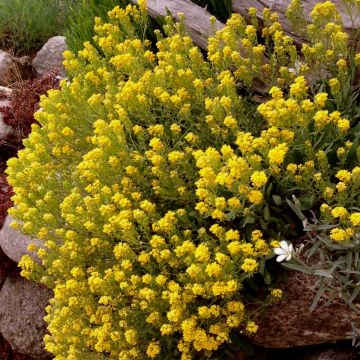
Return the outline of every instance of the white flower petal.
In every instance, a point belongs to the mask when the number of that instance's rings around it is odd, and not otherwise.
[[[287,258],[286,256],[286,261],[289,261],[291,258],[292,254],[290,254],[292,253],[288,254]]]
[[[283,249],[281,248],[274,248],[274,250],[273,250],[275,254],[280,255],[284,254],[285,253]]]
[[[279,255],[276,260],[278,262],[280,262],[284,260],[286,256],[287,255]]]
[[[289,249],[288,248],[288,243],[284,240],[283,239],[280,243],[280,247],[285,250]]]

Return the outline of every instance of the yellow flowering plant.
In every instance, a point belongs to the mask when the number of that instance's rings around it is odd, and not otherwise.
[[[46,348],[59,360],[88,358],[133,359],[178,357],[184,360],[204,356],[216,358],[216,352],[230,342],[233,333],[251,333],[257,330],[256,320],[247,311],[252,282],[270,285],[269,260],[274,256],[273,249],[283,237],[296,238],[302,233],[296,229],[296,220],[287,213],[285,198],[296,194],[303,209],[323,210],[321,221],[345,221],[329,235],[335,243],[352,243],[358,233],[358,213],[355,209],[360,182],[358,159],[347,162],[356,150],[356,125],[339,110],[327,107],[335,98],[324,90],[312,93],[312,83],[306,76],[310,63],[301,67],[297,75],[289,70],[299,56],[291,39],[285,35],[275,17],[267,9],[264,14],[263,44],[258,41],[256,28],[246,24],[241,16],[234,14],[225,27],[209,39],[209,51],[207,60],[186,34],[183,23],[175,24],[169,17],[164,28],[166,36],[158,31],[156,45],[144,38],[147,22],[146,3],[139,0],[139,6],[116,7],[108,13],[109,21],[95,20],[95,47],[87,42],[77,56],[66,51],[64,63],[71,78],[70,82],[62,81],[60,90],[52,90],[41,101],[42,110],[36,114],[37,122],[17,158],[9,159],[7,172],[15,193],[11,213],[16,219],[13,226],[30,236],[44,241],[44,248],[31,247],[29,251],[36,251],[42,261],[40,266],[29,255],[21,259],[22,275],[42,283],[54,290],[54,297],[47,308],[48,334],[45,338]],[[256,108],[250,93],[258,76],[272,81],[267,99]],[[330,42],[335,54],[325,65],[334,77],[339,72],[335,62],[348,55],[338,42]],[[267,303],[281,298],[281,290],[269,286]],[[322,33],[324,38],[334,36],[331,31]],[[264,54],[269,55],[270,62],[264,63]],[[343,33],[342,28],[332,27],[333,31]],[[341,230],[346,231],[346,239],[341,239]],[[244,50],[238,50],[239,40]]]

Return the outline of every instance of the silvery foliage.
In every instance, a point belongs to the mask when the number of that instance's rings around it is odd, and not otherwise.
[[[310,210],[311,218],[308,218],[302,211],[300,202],[294,195],[292,200],[287,200],[288,204],[302,222],[304,231],[307,235],[300,249],[294,253],[291,263],[283,263],[284,267],[292,270],[296,270],[313,276],[315,279],[314,287],[317,291],[310,309],[314,310],[320,300],[326,305],[331,303],[335,300],[341,300],[347,304],[354,312],[360,314],[360,255],[360,232],[354,235],[353,241],[343,244],[335,243],[329,236],[329,230],[340,225],[321,223],[317,218],[315,213]],[[358,207],[349,210],[359,211]]]

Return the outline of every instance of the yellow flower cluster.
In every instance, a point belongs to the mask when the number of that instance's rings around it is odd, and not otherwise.
[[[147,21],[144,2],[139,0],[139,6],[117,7],[109,12],[109,24],[95,19],[96,47],[87,42],[77,56],[65,52],[65,65],[72,78],[71,83],[61,82],[61,90],[52,90],[41,102],[42,111],[35,114],[40,125],[35,124],[18,157],[8,161],[8,175],[15,192],[12,214],[23,232],[44,241],[45,249],[38,250],[42,268],[25,256],[21,262],[23,275],[37,280],[54,289],[54,297],[48,306],[46,319],[50,333],[45,339],[47,349],[59,360],[75,360],[96,352],[120,360],[162,357],[169,344],[175,344],[183,360],[190,359],[198,352],[209,356],[227,342],[232,331],[256,332],[257,326],[247,314],[244,283],[263,270],[264,260],[272,253],[270,236],[259,212],[266,208],[273,181],[281,184],[285,189],[300,188],[305,194],[310,191],[329,203],[323,214],[344,221],[345,229],[333,229],[331,236],[336,241],[350,238],[359,224],[359,214],[347,210],[356,200],[350,195],[358,190],[360,182],[359,168],[348,170],[339,167],[334,184],[326,151],[328,143],[335,140],[344,148],[338,151],[339,161],[345,157],[352,145],[347,138],[350,122],[338,112],[325,109],[329,94],[322,92],[310,98],[307,92],[309,86],[302,74],[295,76],[283,68],[295,64],[296,49],[272,14],[266,11],[264,37],[276,41],[270,65],[262,62],[266,46],[257,43],[257,31],[238,15],[233,15],[225,28],[209,40],[208,62],[179,25],[167,20],[165,38],[157,31],[156,53],[144,37]],[[271,88],[270,99],[258,107],[258,113],[249,112],[249,102],[238,95],[238,80],[250,86],[254,78],[270,73],[282,74],[286,80]],[[273,290],[272,298],[281,298],[281,291]],[[260,114],[264,120],[260,128],[255,125]],[[289,86],[289,96],[284,95],[286,82]],[[238,49],[239,40],[244,50]]]
[[[36,115],[41,127],[35,125],[24,150],[9,162],[9,177],[16,191],[13,215],[20,220],[23,231],[45,241],[46,251],[38,251],[43,263],[43,271],[35,270],[31,258],[23,258],[23,276],[30,276],[54,288],[55,296],[47,310],[50,335],[46,337],[46,348],[60,359],[74,359],[88,351],[110,354],[111,358],[127,359],[160,357],[169,336],[179,337],[178,347],[184,359],[191,358],[194,351],[212,352],[229,340],[230,331],[245,326],[254,331],[257,326],[247,320],[242,299],[242,282],[259,270],[258,259],[270,252],[261,235],[252,243],[236,230],[225,230],[215,223],[193,216],[196,170],[193,154],[199,149],[207,147],[209,140],[229,142],[244,120],[249,122],[236,91],[235,81],[229,70],[217,74],[213,72],[197,47],[175,27],[169,30],[169,36],[158,40],[156,54],[152,52],[148,41],[139,39],[133,22],[140,20],[144,29],[146,18],[142,9],[130,6],[125,9],[116,8],[109,13],[111,23],[105,24],[96,19],[97,43],[105,58],[88,42],[78,56],[65,52],[65,65],[73,78],[71,83],[62,82],[60,90],[52,91],[42,102],[43,111]],[[256,190],[268,181],[264,172],[254,172],[250,180]]]

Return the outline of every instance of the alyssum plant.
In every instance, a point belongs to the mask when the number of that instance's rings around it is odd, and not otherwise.
[[[331,2],[316,5],[312,13],[313,22],[305,30],[310,42],[299,53],[270,10],[264,10],[264,27],[260,36],[256,27],[255,9],[250,9],[252,26],[236,13],[229,19],[225,28],[210,38],[207,60],[188,37],[182,25],[167,19],[166,37],[158,33],[155,52],[144,36],[148,21],[144,1],[139,1],[140,7],[113,8],[107,24],[96,18],[95,25],[97,49],[88,42],[78,56],[66,51],[65,64],[72,81],[61,83],[61,90],[51,90],[41,103],[42,111],[35,114],[40,125],[33,125],[31,135],[17,157],[8,161],[8,175],[15,192],[11,213],[16,219],[15,228],[44,241],[45,248],[29,247],[43,259],[40,266],[26,255],[20,263],[22,274],[54,289],[54,296],[47,309],[48,334],[45,339],[47,349],[59,360],[89,358],[133,359],[178,357],[184,360],[204,356],[216,358],[216,351],[230,342],[231,332],[256,332],[257,326],[247,310],[251,282],[267,286],[271,302],[282,294],[270,284],[269,264],[281,239],[294,240],[303,233],[290,215],[285,199],[296,195],[302,209],[312,209],[323,223],[337,225],[324,230],[332,243],[345,249],[358,238],[360,214],[356,209],[360,180],[356,113],[343,108],[344,97],[351,84],[360,56],[351,51],[336,8]],[[269,99],[256,108],[249,96],[258,78],[270,81]],[[309,82],[310,63],[313,71],[324,74],[319,84]],[[292,9],[294,15],[301,11],[295,0]]]

